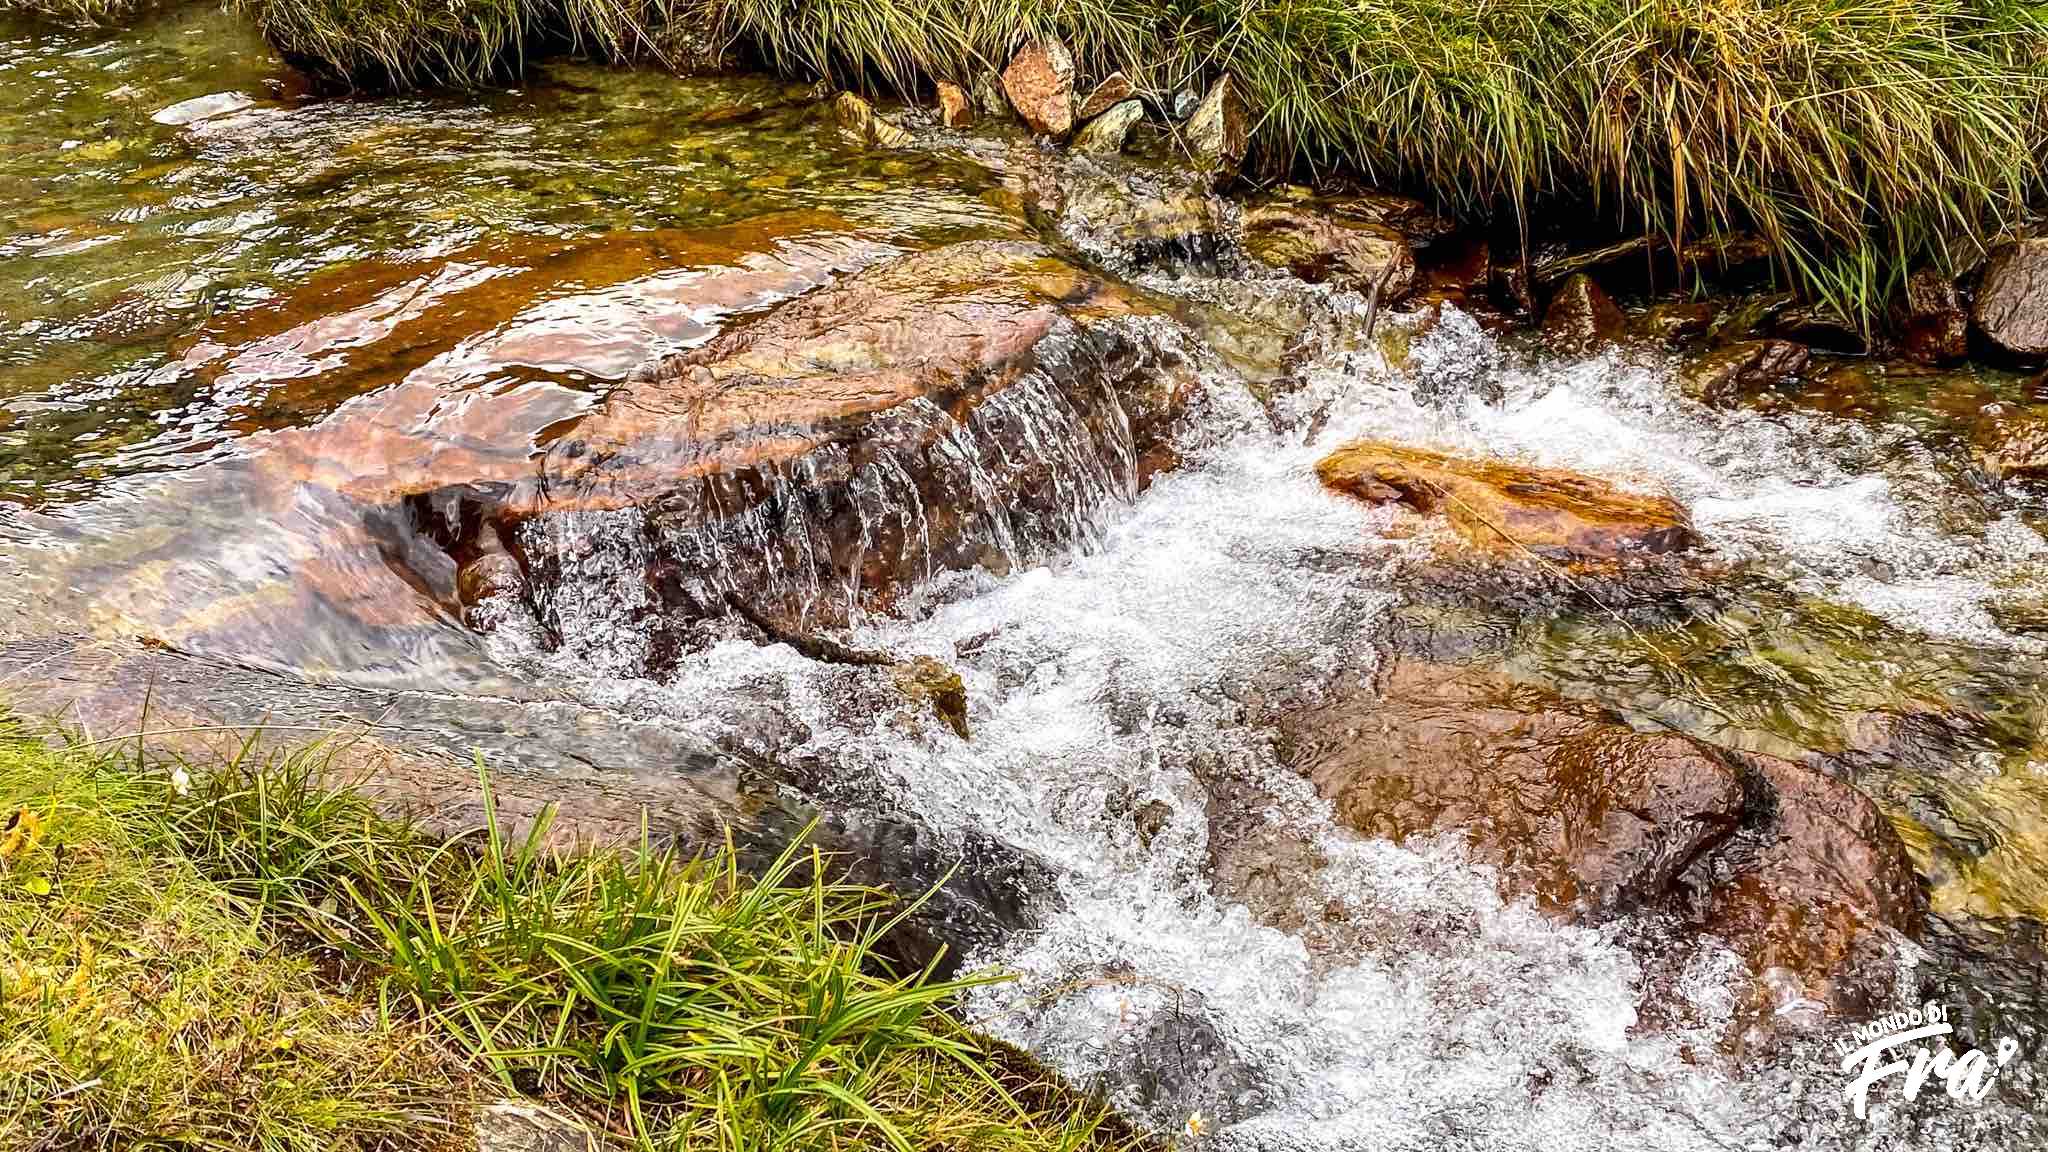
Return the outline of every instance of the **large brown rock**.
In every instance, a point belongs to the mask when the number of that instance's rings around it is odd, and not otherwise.
[[[1995,346],[2013,356],[2030,360],[2048,358],[2048,238],[2031,238],[2008,243],[1994,252],[1986,268],[1972,307],[1972,318],[1978,331]]]
[[[1000,570],[1035,549],[1061,546],[1097,503],[1130,496],[1170,459],[1170,435],[1197,380],[1176,350],[1158,343],[1164,320],[1127,292],[1031,243],[987,241],[914,254],[801,298],[653,368],[555,437],[531,492],[508,492],[493,515],[534,522],[521,535],[536,587],[549,587],[575,568],[582,533],[548,531],[552,517],[633,508],[660,557],[637,594],[685,619],[720,612],[728,590],[747,597],[754,611],[789,625],[838,621],[853,607],[883,605],[926,573],[984,565]]]
[[[1760,755],[1719,749],[1675,732],[1635,730],[1612,713],[1493,670],[1397,657],[1378,671],[1370,691],[1341,686],[1319,704],[1280,715],[1281,755],[1330,801],[1340,821],[1366,834],[1399,841],[1443,833],[1461,834],[1474,858],[1496,868],[1504,896],[1529,898],[1568,917],[1597,919],[1632,910],[1659,909],[1721,939],[1748,963],[1759,999],[1781,999],[1789,977],[1802,996],[1845,1011],[1866,1003],[1892,968],[1880,961],[1888,932],[1917,936],[1925,916],[1925,896],[1898,835],[1870,798],[1818,768]],[[1312,850],[1225,821],[1211,831],[1245,843],[1212,848],[1220,881],[1266,908],[1289,909],[1288,874],[1321,866]],[[1280,871],[1268,873],[1244,857],[1247,846],[1278,855]]]
[[[1416,258],[1406,238],[1390,228],[1329,215],[1309,207],[1276,200],[1254,205],[1245,211],[1243,225],[1245,250],[1266,264],[1287,269],[1305,280],[1360,292],[1379,291],[1382,304],[1404,299],[1416,285]]]
[[[1698,879],[1707,889],[1705,929],[1729,941],[1757,975],[1776,970],[1797,979],[1805,996],[1839,1011],[1857,1011],[1885,993],[1890,965],[1867,963],[1881,953],[1884,929],[1917,938],[1925,917],[1925,896],[1898,833],[1873,802],[1850,785],[1817,768],[1753,753],[1742,758],[1754,796],[1742,830],[1715,859],[1701,862]]]
[[[1508,893],[1533,895],[1546,906],[1598,917],[1660,900],[1697,856],[1735,832],[1744,800],[1739,774],[1707,748],[1677,734],[1635,732],[1610,714],[1470,669],[1398,660],[1381,678],[1379,699],[1340,694],[1336,702],[1288,716],[1281,727],[1293,767],[1307,775],[1343,822],[1363,832],[1397,841],[1435,832],[1462,831],[1476,858],[1497,867]]]
[[[1018,114],[1035,133],[1061,138],[1071,130],[1074,122],[1073,105],[1074,63],[1066,48],[1055,37],[1037,38],[1021,48],[1001,76],[1003,90]]]
[[[1362,441],[1337,450],[1317,465],[1318,476],[1327,487],[1372,503],[1396,503],[1425,516],[1444,515],[1452,529],[1472,548],[1499,554],[1529,553],[1567,563],[1585,563],[1688,550],[1698,542],[1683,508],[1668,497],[1636,494],[1599,480],[1566,471],[1523,466],[1496,460],[1473,460],[1377,441]]]
[[[1582,272],[1568,277],[1551,300],[1544,315],[1543,330],[1546,345],[1555,351],[1582,354],[1619,342],[1626,330],[1627,320],[1622,312],[1590,276]]]

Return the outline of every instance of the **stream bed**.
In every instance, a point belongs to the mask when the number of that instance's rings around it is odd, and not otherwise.
[[[843,140],[808,86],[755,77],[686,80],[550,61],[517,90],[403,98],[318,98],[242,24],[205,8],[173,8],[120,33],[0,26],[0,688],[32,702],[158,694],[196,718],[263,717],[315,732],[345,716],[374,732],[482,748],[539,797],[661,795],[671,777],[722,803],[858,814],[916,830],[917,853],[1002,877],[963,960],[1018,975],[972,995],[971,1019],[1189,1146],[1237,1149],[2035,1148],[2047,1108],[2048,640],[2020,611],[2048,597],[2048,494],[1971,473],[1968,422],[1987,405],[2048,405],[2027,375],[1819,359],[1813,387],[1772,404],[1705,404],[1684,388],[1681,355],[1650,343],[1568,356],[1459,307],[1374,317],[1362,298],[1221,261],[1126,272],[1143,340],[1195,385],[1164,469],[1145,461],[1124,408],[1083,412],[1054,387],[1020,384],[977,411],[919,410],[969,494],[955,524],[886,451],[845,463],[862,549],[898,548],[923,566],[887,604],[725,550],[777,556],[803,533],[781,521],[679,547],[638,508],[598,499],[520,522],[515,550],[553,563],[538,611],[477,615],[436,595],[475,563],[470,495],[513,488],[640,371],[908,254],[1036,237],[992,153],[1019,145],[1002,131],[895,152]],[[1898,833],[1928,893],[1922,938],[1886,937],[1872,1005],[1948,1004],[1968,1045],[2018,1047],[1981,1103],[1878,1089],[1867,1117],[1849,1115],[1835,1039],[1865,1022],[1794,994],[1759,1008],[1742,956],[1664,913],[1569,920],[1503,890],[1457,834],[1374,837],[1348,824],[1298,767],[1291,715],[1344,703],[1414,659],[1453,663],[1722,749],[1842,763]],[[1475,598],[1432,585],[1430,534],[1324,487],[1316,463],[1358,438],[1581,472],[1679,501],[1713,563],[1681,596],[1532,584]],[[816,658],[724,620],[675,627],[641,591],[678,563],[692,598],[775,593],[859,651],[935,659],[961,676],[968,738],[908,702],[888,667]],[[1029,517],[1003,507],[1018,444],[1032,457]],[[1872,727],[1903,716],[1928,735],[1873,752]],[[416,480],[460,466],[479,479],[450,489]],[[936,562],[950,531],[980,562]],[[429,426],[447,435],[415,459],[407,436]]]

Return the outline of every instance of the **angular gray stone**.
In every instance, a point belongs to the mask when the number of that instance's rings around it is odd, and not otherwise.
[[[596,1146],[584,1124],[528,1100],[505,1099],[480,1107],[474,1123],[476,1152],[596,1152]]]
[[[1978,330],[1993,344],[2013,356],[2033,360],[2048,358],[2048,238],[2031,238],[2004,245],[1994,253],[1986,269],[1972,309],[1972,318]]]
[[[1144,118],[1144,107],[1141,101],[1130,99],[1114,105],[1097,117],[1087,122],[1076,136],[1070,146],[1076,152],[1097,155],[1112,155],[1121,152],[1130,130]]]
[[[1216,81],[1188,119],[1185,132],[1190,150],[1198,163],[1221,174],[1233,174],[1242,162],[1248,148],[1249,132],[1245,110],[1231,74],[1225,73]]]

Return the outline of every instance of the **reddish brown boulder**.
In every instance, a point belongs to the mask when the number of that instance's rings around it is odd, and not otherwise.
[[[1821,770],[1776,758],[1718,749],[1674,732],[1635,730],[1613,714],[1491,670],[1397,658],[1380,670],[1370,692],[1340,686],[1324,702],[1279,716],[1282,756],[1330,801],[1340,821],[1366,834],[1398,841],[1447,832],[1462,834],[1474,858],[1496,867],[1505,897],[1532,896],[1543,906],[1581,919],[1652,907],[1686,919],[1731,947],[1750,967],[1759,1001],[1782,995],[1788,976],[1806,997],[1845,1011],[1860,1004],[1892,969],[1878,962],[1888,931],[1916,937],[1925,916],[1925,896],[1898,835],[1870,798]],[[1265,910],[1299,919],[1285,876],[1321,865],[1307,846],[1257,833],[1256,821],[1211,820],[1218,882]],[[1260,871],[1261,851],[1286,861],[1277,874]]]
[[[1132,98],[1135,94],[1135,86],[1121,70],[1112,73],[1094,88],[1075,112],[1077,120],[1086,121],[1103,114],[1116,105]]]
[[[1550,302],[1544,316],[1542,327],[1546,345],[1553,350],[1582,355],[1619,342],[1628,324],[1622,312],[1592,278],[1584,273],[1576,273],[1567,278]]]
[[[1609,561],[1626,557],[1687,550],[1698,542],[1683,508],[1667,497],[1630,493],[1606,482],[1560,470],[1527,467],[1496,460],[1472,460],[1376,441],[1362,441],[1338,450],[1319,463],[1316,473],[1327,487],[1372,503],[1396,503],[1428,517],[1440,514],[1467,544],[1480,551],[1512,555],[1526,553],[1571,563]]]
[[[1327,282],[1344,289],[1362,292],[1379,291],[1382,304],[1402,300],[1414,289],[1417,267],[1413,250],[1401,233],[1378,225],[1344,219],[1289,202],[1276,200],[1254,205],[1245,211],[1243,229],[1245,250],[1259,261],[1286,269],[1312,283]]]
[[[1011,104],[1035,133],[1061,138],[1070,131],[1074,122],[1073,105],[1074,63],[1066,48],[1056,39],[1047,37],[1034,40],[1021,48],[1002,75],[1002,87]]]
[[[556,436],[531,493],[506,493],[494,515],[536,521],[595,510],[637,508],[662,560],[646,573],[647,598],[684,619],[721,612],[725,590],[740,590],[756,613],[787,626],[837,621],[856,605],[880,606],[928,572],[985,565],[1001,570],[1033,549],[1060,546],[1095,503],[1129,496],[1170,460],[1171,433],[1196,383],[1193,371],[1134,322],[1151,310],[1127,292],[1031,243],[989,241],[914,254],[795,300],[654,368]],[[576,567],[558,547],[578,547],[579,534],[523,533],[535,587],[553,587]]]
[[[1955,285],[1949,277],[1930,267],[1922,267],[1909,277],[1903,294],[1894,309],[1893,319],[1898,332],[1898,350],[1906,358],[1928,364],[1950,364],[1968,355],[1968,316],[1963,310]]]
[[[1341,693],[1333,703],[1285,717],[1281,729],[1292,766],[1307,775],[1343,822],[1365,833],[1394,840],[1462,829],[1476,858],[1499,867],[1506,892],[1533,895],[1546,906],[1599,917],[1661,899],[1697,856],[1736,831],[1744,798],[1738,773],[1708,748],[1678,734],[1635,732],[1610,714],[1512,683],[1482,670],[1399,661],[1381,675],[1377,700]]]
[[[1881,929],[1918,937],[1925,914],[1925,895],[1898,834],[1874,803],[1853,787],[1814,768],[1767,756],[1746,754],[1742,760],[1760,784],[1744,830],[1700,877],[1708,885],[1706,929],[1727,940],[1759,976],[1775,968],[1798,979],[1807,997],[1840,1010],[1856,1009],[1875,991],[1860,980],[1863,959],[1881,946]]]

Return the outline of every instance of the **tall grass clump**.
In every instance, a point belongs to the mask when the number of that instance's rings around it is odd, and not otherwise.
[[[1196,86],[1227,70],[1243,87],[1268,169],[1346,167],[1426,192],[1467,216],[1528,215],[1546,208],[1591,203],[1616,227],[1643,230],[1677,244],[1752,230],[1769,242],[1787,281],[1852,320],[1867,321],[1919,263],[1955,270],[1977,257],[1988,239],[2020,218],[2041,187],[2048,57],[2048,7],[2005,0],[1311,0],[706,0],[709,17],[779,66],[910,91],[922,76],[960,80],[1002,63],[1029,34],[1062,36],[1092,77],[1120,68],[1157,90]]]
[[[203,1132],[215,1147],[286,1148],[424,1144],[440,1137],[471,1098],[509,1093],[540,1097],[582,1118],[616,1147],[762,1152],[799,1149],[1057,1151],[1121,1147],[1100,1106],[1074,1098],[1022,1058],[974,1035],[952,1012],[955,997],[987,976],[939,982],[929,970],[895,971],[877,950],[914,906],[875,889],[831,882],[831,861],[799,844],[757,875],[742,873],[732,847],[695,858],[650,846],[556,850],[546,815],[515,837],[495,822],[455,838],[431,839],[384,817],[357,791],[329,783],[319,754],[236,758],[222,764],[136,766],[0,736],[0,803],[39,814],[33,853],[9,852],[0,879],[0,975],[20,955],[35,982],[7,987],[0,1015],[27,1010],[35,1024],[0,1047],[0,1133],[69,1124],[79,1146],[118,1146],[133,1132]],[[209,1026],[105,1051],[73,1021],[77,961],[75,938],[101,930],[97,956],[123,955],[121,979],[173,980],[186,966],[240,964],[202,1014]],[[115,853],[155,884],[119,897],[102,894],[104,864]],[[267,1075],[215,1091],[190,1091],[234,1057],[233,1067]],[[416,1052],[445,1060],[439,1093],[425,1089]],[[151,952],[147,942],[174,931],[177,951]],[[123,1000],[121,1010],[142,1020],[145,1002]]]

